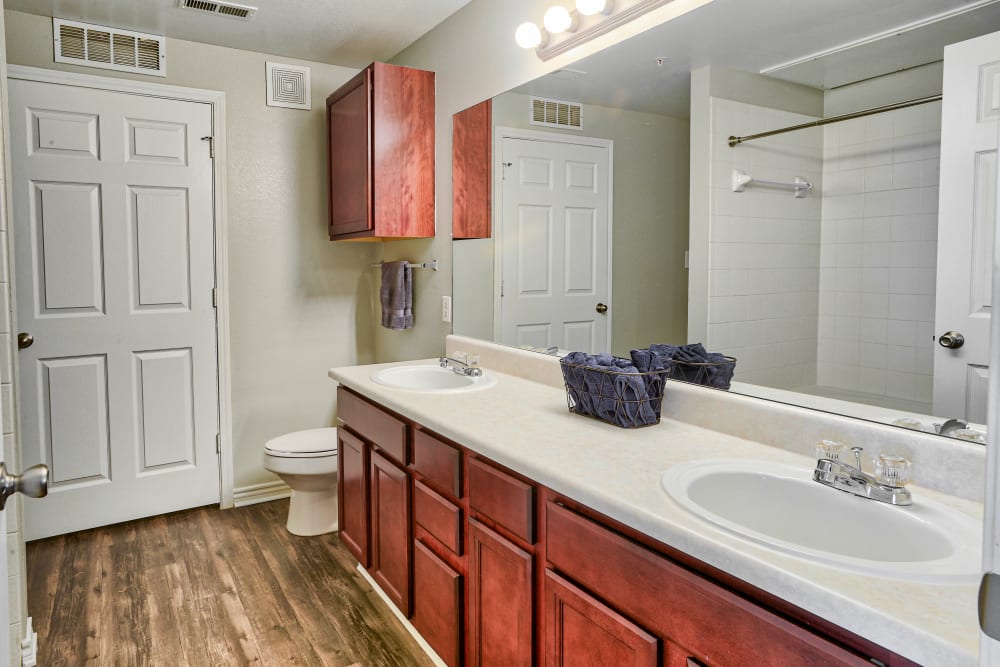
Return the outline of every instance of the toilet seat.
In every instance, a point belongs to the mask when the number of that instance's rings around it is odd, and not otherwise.
[[[265,455],[281,458],[325,458],[337,455],[336,427],[327,427],[293,432],[269,440],[265,445]]]

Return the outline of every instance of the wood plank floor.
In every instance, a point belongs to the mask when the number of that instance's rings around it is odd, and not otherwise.
[[[195,666],[244,665],[419,666],[432,664],[355,569],[356,563],[335,535],[296,538],[284,529],[288,501],[277,501],[224,511],[202,508],[31,542],[27,547],[28,608],[39,638],[38,665],[106,665]]]

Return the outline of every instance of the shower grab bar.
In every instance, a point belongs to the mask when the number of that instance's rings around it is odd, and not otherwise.
[[[743,171],[737,169],[733,171],[732,180],[732,191],[737,192],[744,192],[747,185],[756,185],[793,190],[795,198],[801,198],[805,197],[807,193],[813,189],[813,184],[800,176],[796,176],[793,182],[781,182],[756,179]]]

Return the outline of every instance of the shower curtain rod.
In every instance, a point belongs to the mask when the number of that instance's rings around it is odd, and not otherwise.
[[[900,102],[864,110],[831,117],[779,129],[740,137],[732,136],[728,137],[728,146],[733,147],[743,142],[797,130],[829,124],[866,116],[928,103],[942,100],[943,95],[937,95]]]

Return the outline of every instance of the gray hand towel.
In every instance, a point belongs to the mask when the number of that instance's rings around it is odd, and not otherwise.
[[[382,326],[394,330],[402,330],[413,329],[414,319],[412,311],[412,271],[407,265],[407,261],[382,262],[381,277],[380,298],[382,313]]]

